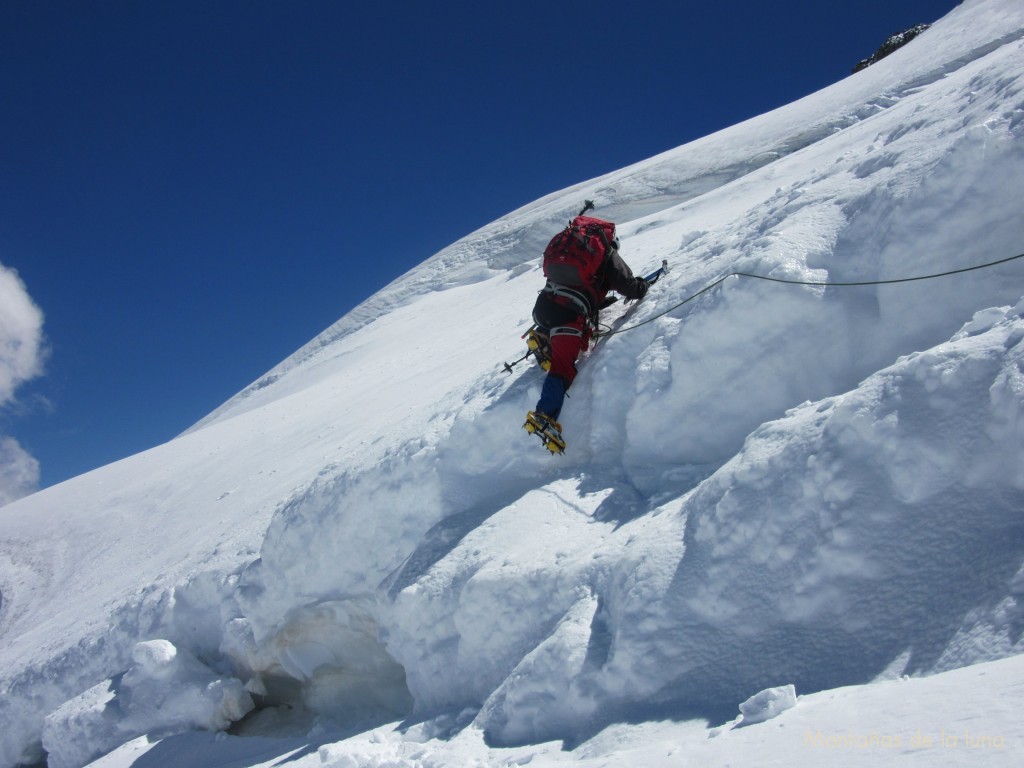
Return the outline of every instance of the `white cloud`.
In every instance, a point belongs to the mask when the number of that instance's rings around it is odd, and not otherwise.
[[[44,356],[43,313],[33,302],[17,272],[0,264],[0,407],[13,400],[15,389],[22,383],[42,373]],[[34,491],[38,486],[39,464],[15,439],[0,435],[0,506]]]
[[[0,264],[0,405],[7,403],[12,397],[15,389],[19,384],[41,373],[43,358],[42,312],[33,302],[17,272]]]
[[[24,450],[14,438],[0,436],[0,507],[32,493],[38,489],[39,477],[39,462]]]

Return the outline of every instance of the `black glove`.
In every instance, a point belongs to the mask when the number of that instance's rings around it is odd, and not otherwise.
[[[645,279],[641,278],[637,278],[637,294],[635,298],[637,300],[643,299],[649,289],[649,285]]]

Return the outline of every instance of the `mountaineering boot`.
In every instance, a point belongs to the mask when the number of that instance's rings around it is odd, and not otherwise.
[[[553,431],[559,435],[561,431],[560,424],[541,411],[529,411],[527,415],[524,427],[529,433]]]
[[[565,452],[566,444],[561,433],[561,425],[540,411],[529,411],[523,427],[529,434],[537,434],[551,454],[561,454]]]
[[[551,367],[550,346],[550,341],[547,335],[541,333],[534,329],[530,329],[527,339],[527,344],[528,348],[533,354],[541,368],[545,371],[549,371]]]

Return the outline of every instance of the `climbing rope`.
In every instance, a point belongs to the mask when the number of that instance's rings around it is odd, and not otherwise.
[[[884,280],[840,282],[795,280],[771,277],[744,272],[733,272],[718,279],[681,302],[643,321],[621,329],[604,331],[596,335],[602,337],[616,335],[636,329],[672,312],[715,288],[730,277],[743,277],[772,282],[795,285],[836,287],[873,286],[902,283],[932,279],[989,268],[1019,259],[1024,258],[1024,253],[1014,256],[983,264],[933,274]]]

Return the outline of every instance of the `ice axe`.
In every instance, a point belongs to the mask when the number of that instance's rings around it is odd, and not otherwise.
[[[512,374],[514,366],[526,360],[535,353],[535,349],[531,348],[521,357],[511,363],[505,362],[504,367],[505,372]],[[526,339],[532,330],[537,327],[536,324],[532,324],[521,336],[521,339]]]
[[[667,259],[663,259],[661,268],[643,278],[650,285],[652,285],[660,279],[663,275],[668,273],[669,269]]]

